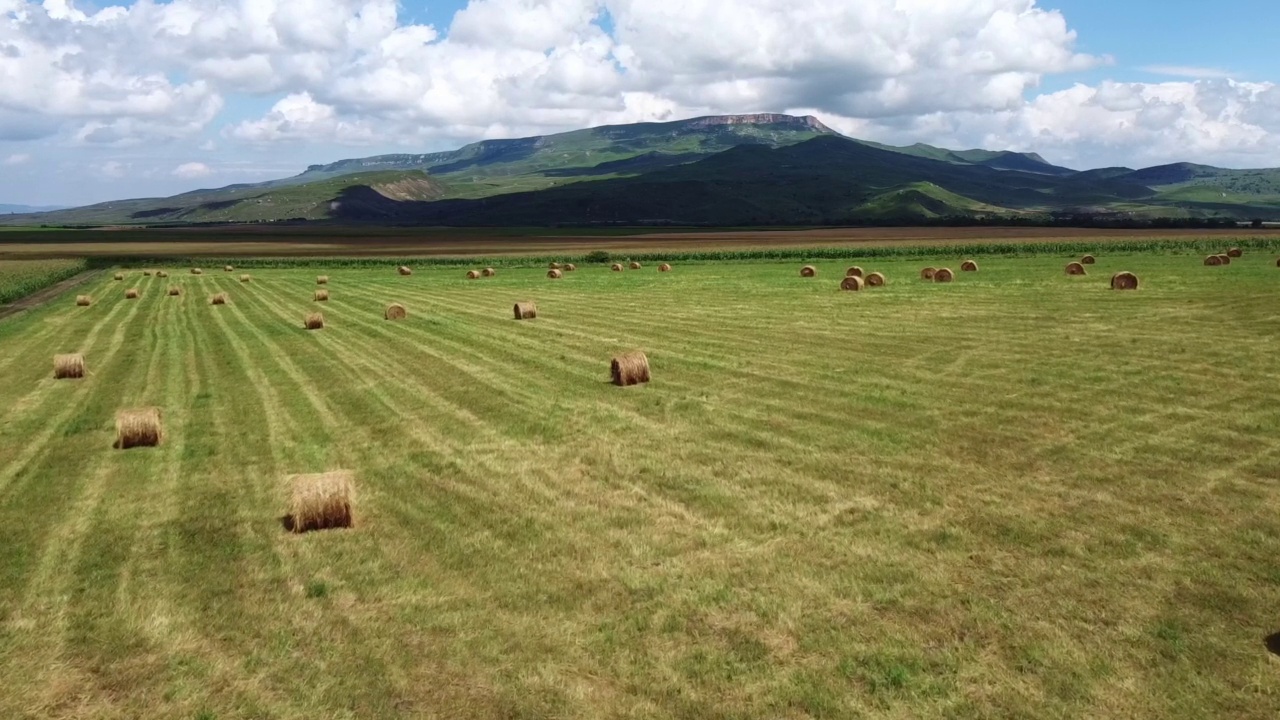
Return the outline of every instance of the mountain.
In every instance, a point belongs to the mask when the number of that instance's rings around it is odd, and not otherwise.
[[[476,225],[592,223],[797,224],[828,222],[910,222],[957,216],[1011,217],[1056,214],[1099,214],[1124,217],[1224,217],[1280,219],[1280,170],[1232,170],[1185,163],[1144,169],[1110,168],[1080,171],[1051,164],[1037,154],[982,149],[952,150],[922,144],[900,147],[846,138],[813,117],[756,114],[702,117],[683,121],[606,126],[538,137],[480,141],[449,152],[385,155],[313,165],[299,175],[261,183],[195,191],[172,197],[125,200],[35,215],[0,215],[0,224],[96,225],[274,221],[291,219]]]
[[[0,214],[12,214],[16,213],[20,214],[37,213],[64,209],[65,206],[35,206],[0,203]]]

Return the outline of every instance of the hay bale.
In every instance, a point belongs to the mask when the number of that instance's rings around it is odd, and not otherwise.
[[[247,283],[251,282],[251,276],[247,274],[242,274],[238,280],[242,283]]]
[[[664,263],[659,266],[659,272],[672,272],[672,265]]]
[[[817,271],[815,267],[806,265],[802,268],[800,272],[801,277],[806,278],[812,278],[816,277]]]
[[[536,303],[530,301],[528,302],[517,302],[514,306],[514,314],[516,320],[536,319],[537,315]]]
[[[978,266],[976,262],[971,260],[966,260],[962,263],[961,268],[962,272],[976,272],[979,270]]]
[[[169,277],[168,271],[156,271],[155,276],[158,278],[165,278]]]
[[[330,292],[326,289],[321,289],[314,292],[314,301],[319,302],[327,302],[330,297]]]
[[[631,262],[630,265],[630,269],[633,270],[637,270],[642,269],[642,265],[638,262]]]
[[[182,292],[181,288],[178,286],[170,286],[168,289],[167,294],[174,297],[181,296]]]
[[[397,270],[398,274],[402,276],[409,276],[413,273],[412,269],[406,266],[400,266]]]
[[[297,533],[329,529],[353,527],[352,505],[354,497],[354,474],[349,471],[332,471],[320,474],[295,475],[288,478],[289,500],[285,526],[291,531]]]
[[[1096,258],[1092,255],[1085,255],[1081,258],[1080,263],[1086,265],[1091,265],[1096,263]]]
[[[1238,247],[1230,248],[1226,254],[1231,258],[1241,258],[1243,254],[1242,249]]]
[[[324,319],[322,313],[307,313],[304,318],[304,327],[308,330],[318,330],[324,328]]]
[[[936,272],[936,269],[931,267],[926,267],[921,271],[920,275],[921,279],[925,280],[930,281],[934,280],[934,276]]]
[[[125,275],[122,273],[115,273],[114,276],[114,280],[117,281],[122,281],[125,279]]]
[[[1280,267],[1280,258],[1277,258],[1276,265],[1279,269]]]
[[[86,375],[86,366],[83,354],[75,353],[73,354],[58,354],[54,356],[54,379],[80,379]]]
[[[1216,256],[1218,257],[1221,265],[1230,265],[1232,261],[1230,256],[1226,254],[1220,254]]]
[[[198,268],[192,268],[190,271],[192,275],[202,275],[203,273],[202,269]]]
[[[863,268],[856,266],[852,266],[846,269],[846,277],[855,277],[864,278],[865,274]]]
[[[149,277],[153,275],[153,272],[150,270],[145,270],[144,269],[143,274],[145,277]]]
[[[867,285],[871,287],[883,287],[886,283],[886,278],[882,273],[874,272],[866,276],[864,279]]]
[[[840,286],[842,291],[859,291],[863,290],[865,286],[865,282],[863,278],[855,275],[849,275],[842,279],[842,282]]]
[[[161,410],[155,407],[148,408],[129,409],[118,411],[116,417],[117,440],[115,447],[122,450],[137,447],[156,447],[162,442]]]
[[[548,267],[552,270],[558,270],[562,269],[562,265],[557,262],[550,262]]]
[[[470,280],[475,280],[480,278],[480,274],[478,271],[472,270],[467,272],[466,277]]]
[[[387,320],[404,320],[407,316],[407,310],[403,305],[396,303],[391,303],[385,308],[384,317]]]
[[[128,300],[134,300],[139,298],[140,294],[138,288],[131,288],[125,291],[125,298]]]
[[[225,265],[224,268],[224,272],[228,272],[229,273],[234,271],[234,267],[230,265]]]
[[[1221,256],[1214,254],[1215,255],[1210,255],[1205,258],[1204,263],[1205,266],[1212,266],[1214,267],[1223,265]]]
[[[618,263],[616,263],[611,266],[611,271],[616,272],[623,272],[624,269],[622,265]]]
[[[224,305],[228,303],[229,299],[228,293],[224,292],[220,292],[211,296],[210,301],[210,305]]]
[[[316,285],[326,285],[329,281],[329,277],[325,275],[320,275],[322,276],[317,276],[316,281]]]
[[[1111,289],[1116,290],[1137,290],[1139,287],[1139,280],[1137,276],[1129,272],[1120,272],[1113,275],[1111,282]]]
[[[90,296],[86,295],[78,295],[76,298],[76,306],[87,307],[92,304],[92,300]]]
[[[563,271],[558,269],[553,269],[548,271],[547,276],[550,279],[561,279],[563,276]]]
[[[1082,276],[1087,275],[1086,269],[1082,263],[1078,262],[1071,262],[1066,265],[1065,271],[1068,276]]]
[[[576,265],[571,263],[563,265],[562,271],[569,272],[576,271]]]
[[[943,283],[951,283],[954,279],[954,273],[948,268],[940,268],[935,270],[933,277],[934,282]]]
[[[612,382],[618,386],[628,386],[650,382],[651,377],[649,364],[646,355],[640,351],[634,351],[613,358],[611,362],[611,370]]]
[[[494,277],[496,274],[496,270],[491,267],[485,267],[481,272],[482,276],[487,277]]]

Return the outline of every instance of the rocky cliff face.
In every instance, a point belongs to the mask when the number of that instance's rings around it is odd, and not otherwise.
[[[752,114],[728,115],[698,118],[688,121],[690,127],[697,128],[703,128],[728,125],[784,125],[826,133],[835,133],[815,117],[811,116],[798,117],[783,114],[765,113]]]

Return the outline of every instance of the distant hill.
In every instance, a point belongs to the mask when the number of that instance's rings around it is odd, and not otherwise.
[[[64,206],[35,206],[11,204],[4,204],[0,203],[0,214],[25,213],[36,213],[52,211],[64,209]]]
[[[1280,170],[1232,170],[1185,163],[1142,169],[1112,168],[1078,171],[1049,163],[1037,154],[984,149],[952,150],[921,144],[898,147],[843,137],[813,117],[757,114],[703,117],[673,122],[605,126],[546,136],[477,142],[449,152],[385,155],[313,165],[300,175],[255,184],[194,191],[171,197],[124,200],[33,215],[0,215],[0,224],[99,225],[318,220],[484,225],[541,225],[606,223],[793,224],[828,222],[912,222],[957,217],[1100,214],[1127,217],[1223,217],[1280,220]]]

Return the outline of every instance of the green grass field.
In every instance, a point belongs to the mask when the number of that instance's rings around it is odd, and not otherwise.
[[[86,269],[87,265],[83,260],[58,259],[60,260],[0,260],[0,305],[17,300],[74,275]]]
[[[836,291],[846,263],[821,262],[819,279],[801,280],[798,263],[680,263],[671,274],[584,267],[553,283],[538,269],[501,269],[494,279],[466,281],[460,268],[330,270],[330,303],[312,303],[316,270],[255,270],[248,286],[223,271],[91,283],[92,307],[75,307],[71,295],[0,323],[0,710],[3,718],[1156,718],[1270,718],[1280,713],[1280,663],[1263,640],[1280,629],[1280,278],[1274,255],[1251,254],[1225,268],[1204,268],[1196,255],[1104,255],[1086,278],[1065,276],[1066,257],[990,258],[949,286],[917,281],[923,262],[892,258],[862,264],[889,275],[888,287],[854,294]],[[281,529],[286,475],[342,468],[357,472],[356,528],[295,535]],[[166,440],[158,449],[113,450],[115,411],[146,404],[163,408]],[[649,353],[654,382],[625,390],[607,384],[610,355],[636,347]],[[52,354],[84,352],[91,375],[79,381],[52,380]],[[1109,291],[1110,273],[1124,268],[1142,276],[1140,292]],[[536,300],[538,320],[514,322],[513,302]],[[409,307],[406,322],[385,322],[381,310],[393,300]],[[329,326],[304,332],[303,314],[320,306]],[[230,306],[207,304],[216,290],[230,292]]]

